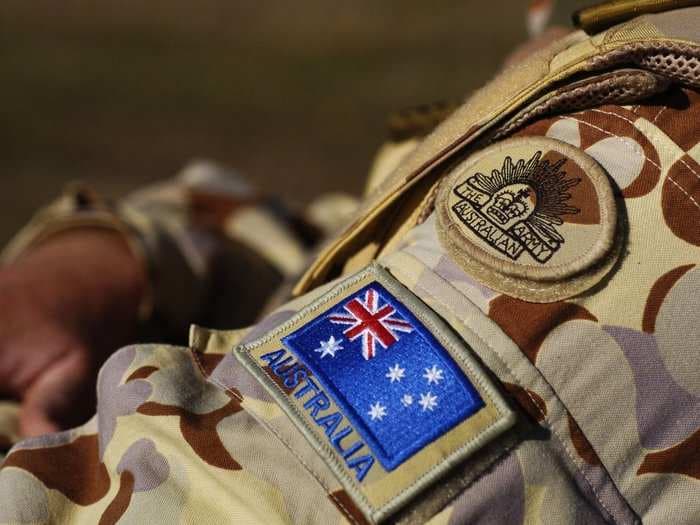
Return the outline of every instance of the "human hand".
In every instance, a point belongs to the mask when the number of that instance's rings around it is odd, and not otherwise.
[[[138,321],[138,309],[146,288],[146,273],[119,233],[95,228],[71,230],[51,237],[25,254],[14,263],[0,269],[0,396],[18,400],[21,404],[19,424],[21,435],[28,436],[51,432],[81,423],[95,410],[95,383],[97,371],[106,358],[119,347],[134,339]]]

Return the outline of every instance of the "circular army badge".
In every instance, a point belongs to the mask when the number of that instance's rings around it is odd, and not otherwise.
[[[616,212],[615,201],[607,176],[594,159],[578,149],[560,141],[542,137],[526,137],[506,140],[480,151],[455,167],[442,182],[436,202],[440,240],[449,252],[466,271],[489,287],[516,297],[535,302],[549,302],[577,294],[598,282],[610,268],[615,261]]]

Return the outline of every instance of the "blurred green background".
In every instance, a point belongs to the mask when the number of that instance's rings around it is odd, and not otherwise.
[[[174,174],[191,157],[211,158],[237,168],[261,188],[300,204],[329,189],[359,192],[374,151],[386,136],[386,119],[390,112],[421,103],[462,98],[494,74],[508,50],[525,39],[525,1],[481,1],[355,0],[351,2],[304,0],[293,2],[185,0],[150,2],[127,0],[76,1],[34,0],[1,0],[0,5],[0,169],[2,173],[0,239],[3,244],[36,208],[54,197],[69,180],[85,180],[107,195],[118,196],[147,182]]]

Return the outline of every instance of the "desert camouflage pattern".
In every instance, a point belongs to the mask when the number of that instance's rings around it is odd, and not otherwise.
[[[369,523],[314,449],[252,375],[234,357],[230,349],[267,333],[323,294],[341,277],[375,259],[464,339],[517,414],[515,427],[468,458],[387,520],[400,523],[610,523],[700,523],[700,366],[696,355],[700,330],[700,95],[697,90],[698,60],[687,58],[674,74],[644,57],[643,47],[652,42],[657,55],[665,37],[668,57],[698,55],[700,10],[692,9],[645,17],[590,38],[578,32],[487,86],[416,147],[390,144],[371,179],[373,190],[351,224],[318,259],[301,287],[306,292],[273,311],[252,328],[227,332],[193,327],[188,346],[136,345],[115,352],[99,374],[97,416],[78,429],[18,442],[0,468],[0,523],[84,522],[89,523]],[[620,259],[598,285],[563,301],[532,303],[493,290],[462,270],[439,240],[434,209],[435,188],[440,172],[414,185],[415,166],[441,158],[467,121],[472,135],[484,132],[498,113],[506,137],[547,137],[569,143],[597,161],[608,173],[624,223]],[[620,42],[636,46],[636,65],[668,79],[626,103],[593,101],[585,108],[524,116],[523,109],[561,88],[564,64],[600,64],[607,53],[619,51]],[[382,217],[386,208],[401,222],[389,232],[372,227],[370,217]],[[537,75],[539,84],[555,86],[522,98]],[[12,407],[0,406],[0,421],[11,420]],[[453,150],[451,160],[470,152]],[[607,57],[608,69],[620,64]],[[510,100],[509,113],[498,107]],[[388,205],[399,202],[401,214]]]

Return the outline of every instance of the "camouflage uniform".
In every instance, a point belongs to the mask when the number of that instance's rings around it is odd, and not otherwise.
[[[700,331],[696,313],[700,305],[700,118],[700,7],[638,17],[590,37],[578,31],[503,72],[421,141],[411,138],[385,145],[369,179],[372,188],[348,225],[317,254],[295,289],[295,298],[271,312],[253,328],[229,331],[192,327],[189,346],[135,345],[116,352],[99,375],[97,415],[81,428],[21,442],[10,451],[0,472],[0,521],[12,523],[78,521],[108,523],[120,522],[367,523],[382,521],[445,523],[700,523],[700,377],[695,352]],[[353,475],[350,455],[332,449],[295,404],[302,396],[264,346],[293,348],[292,336],[315,327],[313,315],[341,305],[366,283],[379,282],[397,299],[402,316],[431,333],[484,400],[484,407],[392,469],[376,463]],[[116,211],[89,204],[81,212],[63,202],[64,224],[80,219],[130,232],[157,277],[167,283],[157,263],[166,241],[177,247],[193,291],[207,278],[207,238],[191,224],[205,188],[209,235],[232,234],[242,192],[228,199],[221,183],[181,181],[164,192],[147,195]],[[191,314],[155,284],[152,296],[156,311],[178,321]],[[466,213],[488,214],[488,205],[504,212],[503,225],[520,213],[532,214],[520,226],[494,229],[499,210],[477,224]],[[461,430],[470,449],[453,462],[454,434]],[[469,425],[498,429],[481,438]],[[36,238],[47,222],[41,220],[25,238]],[[285,269],[270,262],[278,277],[304,264]],[[419,462],[425,457],[437,458],[429,469]],[[20,252],[26,244],[20,239],[11,251]],[[566,254],[572,264],[554,266]]]

